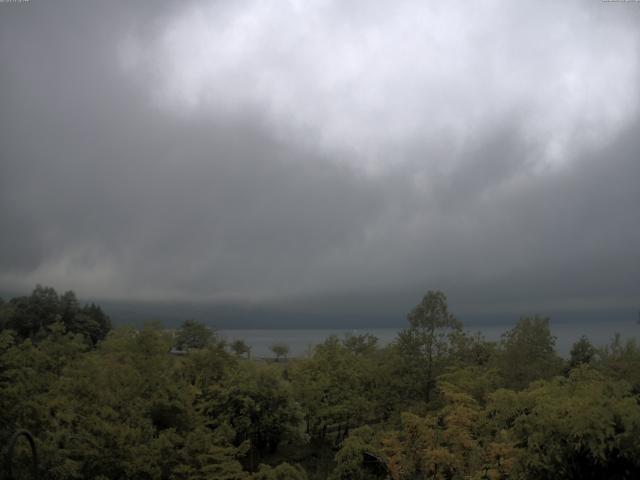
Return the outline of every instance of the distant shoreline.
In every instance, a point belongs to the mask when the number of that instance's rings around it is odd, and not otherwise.
[[[252,356],[265,357],[274,357],[269,347],[275,343],[286,343],[290,349],[289,357],[298,357],[302,358],[308,355],[310,349],[323,342],[331,335],[343,336],[350,333],[361,334],[369,333],[377,337],[381,346],[388,345],[403,327],[398,328],[369,328],[313,329],[309,328],[293,329],[272,328],[268,329],[217,329],[219,335],[229,341],[240,339],[245,341],[252,349]],[[580,323],[568,322],[556,322],[552,320],[550,324],[551,332],[556,338],[556,350],[562,357],[567,357],[572,346],[582,335],[586,335],[594,345],[599,347],[609,344],[615,334],[619,333],[624,340],[634,338],[640,340],[640,325],[632,321],[620,322],[586,322]],[[501,335],[514,326],[515,322],[510,324],[476,325],[463,328],[467,333],[472,334],[480,333],[488,341],[498,341]]]

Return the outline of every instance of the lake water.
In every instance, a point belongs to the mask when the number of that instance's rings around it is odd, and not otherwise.
[[[314,346],[321,343],[331,335],[337,335],[341,337],[349,333],[358,334],[370,333],[378,338],[380,345],[386,345],[395,339],[399,329],[395,328],[377,329],[268,329],[220,330],[219,333],[228,341],[243,339],[252,349],[252,356],[257,357],[272,357],[271,346],[277,343],[283,343],[289,346],[291,357],[303,357],[308,355]],[[634,338],[640,341],[640,325],[630,321],[617,322],[555,323],[550,323],[551,331],[556,337],[556,350],[563,356],[568,356],[571,347],[582,335],[586,335],[595,346],[602,346],[609,343],[616,333],[620,333],[624,340]],[[502,334],[514,325],[484,325],[466,329],[472,333],[480,332],[488,340],[498,340]]]

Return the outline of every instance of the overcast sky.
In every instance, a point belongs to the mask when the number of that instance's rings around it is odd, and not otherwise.
[[[631,307],[640,303],[640,4],[593,1],[316,1],[310,0],[126,2],[30,2],[0,5],[0,291],[28,291],[37,283],[75,290],[81,297],[140,300],[202,300],[226,303],[291,304],[304,311],[328,303],[337,314],[380,305],[405,312],[429,289],[442,289],[460,309]]]

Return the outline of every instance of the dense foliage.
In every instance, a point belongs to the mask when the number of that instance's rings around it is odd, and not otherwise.
[[[37,287],[31,295],[0,302],[0,444],[5,445],[14,430],[25,427],[36,436],[42,469],[50,479],[244,479],[248,480],[373,479],[623,479],[640,478],[640,346],[615,336],[609,345],[597,349],[584,337],[576,342],[567,361],[556,354],[547,318],[523,318],[497,342],[488,342],[478,335],[469,335],[451,313],[442,292],[429,292],[409,314],[409,324],[391,345],[382,348],[371,334],[329,338],[307,358],[287,358],[288,351],[274,347],[274,360],[251,359],[249,347],[242,341],[227,346],[210,328],[190,319],[175,333],[151,323],[141,329],[111,328],[108,317],[95,305],[81,306],[72,291],[59,296],[53,289]]]

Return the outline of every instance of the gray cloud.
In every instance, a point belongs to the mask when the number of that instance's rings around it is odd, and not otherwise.
[[[398,311],[429,288],[444,288],[461,308],[561,306],[628,306],[638,302],[640,173],[639,150],[639,10],[628,5],[543,2],[517,7],[511,2],[492,2],[481,8],[439,3],[246,2],[124,3],[108,8],[93,2],[48,4],[33,2],[0,7],[0,224],[0,290],[22,290],[39,282],[98,298],[196,300],[265,303],[299,310],[345,312]]]

